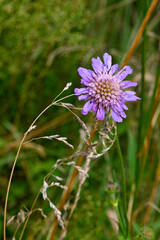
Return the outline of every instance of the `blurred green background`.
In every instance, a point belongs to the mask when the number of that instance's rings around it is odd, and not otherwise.
[[[1,121],[0,130],[0,230],[3,225],[3,213],[5,196],[10,172],[22,134],[26,131],[31,123],[36,117],[61,91],[68,81],[73,83],[67,93],[72,95],[74,87],[80,87],[80,78],[77,72],[79,65],[91,69],[91,57],[103,56],[104,51],[113,56],[113,62],[121,65],[125,56],[133,41],[146,12],[152,1],[146,0],[107,0],[86,0],[51,0],[45,1],[17,0],[7,1],[0,0],[0,99],[1,103],[0,116]],[[70,224],[66,239],[81,239],[86,240],[95,239],[117,239],[115,232],[109,219],[107,213],[111,206],[106,185],[109,180],[108,175],[111,171],[114,177],[114,182],[120,184],[121,175],[114,146],[107,155],[93,162],[88,178],[83,188],[79,202]],[[43,183],[43,179],[58,158],[69,155],[73,152],[63,144],[55,141],[39,140],[23,148],[19,157],[14,174],[8,204],[7,219],[15,215],[25,206],[29,209],[38,191]],[[129,79],[138,82],[137,95],[141,97],[141,83],[142,69],[145,69],[145,94],[143,122],[147,117],[156,78],[160,46],[160,13],[160,4],[158,4],[147,26],[144,44],[144,35],[141,39],[129,64],[134,70]],[[140,102],[126,104],[130,107],[126,119],[118,127],[120,142],[124,156],[127,179],[127,198],[129,199],[132,183],[135,176],[138,126],[140,115]],[[77,147],[79,143],[79,134],[80,125],[70,113],[59,107],[53,107],[42,116],[37,124],[37,128],[30,133],[32,137],[57,134],[68,137],[69,142]],[[140,210],[140,217],[134,221],[131,234],[134,238],[144,225],[143,221],[145,210],[144,206],[148,200],[154,185],[155,173],[160,156],[159,135],[160,125],[157,120],[154,127],[148,158],[139,198],[135,204],[135,212]],[[23,239],[45,239],[52,223],[53,219],[52,211],[49,207],[47,202],[40,195],[36,206],[42,208],[49,219],[45,220],[35,211],[29,222]],[[157,234],[157,240],[160,233],[160,220],[158,211],[153,211],[148,222]],[[7,237],[11,239],[18,223],[13,221],[7,228]],[[56,204],[60,198],[60,190],[50,192],[52,201]],[[69,168],[54,173],[64,178],[64,184],[67,177]],[[81,108],[83,103],[77,101],[77,97],[72,97],[67,101]],[[86,122],[92,126],[93,116],[82,116],[79,111],[79,115]],[[72,203],[76,191],[76,187],[69,199]],[[142,143],[145,136],[145,129],[142,124]],[[158,193],[155,198],[155,205],[160,204]],[[17,239],[21,231],[21,227],[17,234]],[[2,231],[0,231],[0,238],[2,238]]]

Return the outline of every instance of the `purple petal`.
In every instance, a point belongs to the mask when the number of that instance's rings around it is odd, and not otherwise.
[[[81,84],[88,86],[90,85],[90,81],[89,80],[81,79]]]
[[[85,115],[92,109],[93,103],[91,100],[87,102],[86,102],[84,106],[83,105],[82,114]]]
[[[105,106],[107,111],[109,111],[109,104]]]
[[[132,73],[133,72],[133,68],[132,70],[130,66],[124,66],[123,69],[120,70],[116,75],[121,81],[126,78],[126,76]]]
[[[87,88],[75,88],[74,91],[76,95],[84,94],[88,93],[88,92]]]
[[[93,105],[92,109],[95,113],[97,110],[98,104],[97,103],[93,103]]]
[[[126,118],[127,116],[124,111],[125,110],[121,109],[120,114],[123,118]]]
[[[113,75],[118,69],[118,64],[116,64],[112,66],[109,72],[109,74]]]
[[[97,76],[94,71],[90,70],[88,70],[91,75],[93,78],[97,78]]]
[[[127,98],[126,101],[136,101],[142,99],[138,97],[134,95],[134,96]]]
[[[103,106],[101,105],[99,105],[98,110],[96,116],[98,120],[104,120],[105,115],[105,111]]]
[[[86,100],[90,97],[89,96],[88,94],[84,95],[81,95],[77,98],[80,100]]]
[[[108,72],[108,70],[106,66],[104,64],[103,67],[103,74],[107,74]]]
[[[125,88],[137,86],[137,83],[135,82],[128,81],[124,81],[120,83],[120,88],[125,89]]]
[[[122,122],[123,120],[118,113],[117,113],[113,110],[111,108],[111,115],[114,121],[117,122]]]
[[[117,112],[124,118],[126,118],[127,117],[120,103],[117,103],[115,106],[115,107],[117,111],[115,112]]]
[[[98,56],[96,60],[96,58],[92,58],[92,66],[95,72],[97,73],[101,73],[103,70],[103,64],[100,58]]]
[[[133,91],[126,91],[125,93],[124,91],[123,99],[127,101],[135,101],[139,99],[140,101],[140,98],[134,95],[137,94]]]
[[[112,62],[112,58],[111,55],[110,55],[107,53],[106,52],[103,56],[104,62],[106,66],[108,71],[110,70]]]
[[[127,95],[135,95],[137,93],[134,91],[125,91],[124,93]]]
[[[122,107],[123,108],[126,110],[128,110],[128,108],[123,102]]]
[[[91,72],[88,70],[82,67],[79,67],[78,70],[79,75],[85,80],[90,80],[92,77]]]

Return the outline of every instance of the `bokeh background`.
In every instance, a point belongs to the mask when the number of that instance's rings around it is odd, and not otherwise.
[[[77,72],[79,65],[91,69],[91,57],[103,56],[104,51],[113,56],[113,64],[117,63],[121,66],[151,3],[151,0],[87,0],[47,0],[32,1],[28,0],[4,0],[0,0],[0,100],[1,104],[0,115],[0,213],[0,228],[1,230],[3,225],[3,213],[5,197],[9,176],[19,143],[23,134],[36,117],[61,91],[68,82],[73,82],[67,93],[72,95],[74,87],[80,87],[80,78]],[[128,103],[129,110],[123,123],[118,125],[118,129],[122,151],[124,157],[127,180],[127,199],[129,200],[133,181],[134,183],[137,163],[137,153],[143,146],[144,140],[147,134],[148,127],[146,127],[152,113],[154,105],[150,106],[159,72],[160,28],[160,4],[158,3],[131,59],[129,64],[134,70],[129,79],[138,82],[136,89],[137,95],[141,98],[142,86],[142,76],[144,76],[144,82],[143,115],[141,111],[140,102]],[[114,177],[114,184],[120,185],[121,175],[114,145],[108,154],[92,163],[88,178],[83,188],[79,202],[70,224],[66,239],[81,239],[86,240],[95,239],[117,239],[114,229],[107,213],[111,207],[110,198],[106,188],[110,178],[110,172]],[[58,158],[69,155],[73,152],[63,144],[55,141],[39,140],[23,147],[16,166],[10,192],[8,205],[7,220],[25,208],[30,209],[32,203],[43,182],[43,179]],[[160,210],[158,206],[160,203],[158,182],[160,174],[159,167],[160,152],[159,135],[160,126],[157,114],[156,120],[151,129],[152,133],[139,195],[136,199],[133,209],[134,215],[131,233],[132,237],[136,237],[144,226],[152,227],[158,239],[160,235]],[[53,107],[42,116],[37,124],[37,128],[31,132],[31,137],[59,134],[66,137],[76,148],[79,144],[80,131],[80,125],[68,111],[59,107]],[[44,220],[39,213],[34,213],[30,219],[23,239],[45,239],[53,221],[53,213],[46,202],[39,196],[36,206],[43,209],[48,218]],[[153,201],[158,210],[152,208],[147,223],[144,223],[144,219],[150,197],[153,190],[156,192]],[[17,224],[14,220],[7,228],[7,238],[11,240]],[[60,191],[54,190],[49,193],[51,198],[56,205],[60,198]],[[56,174],[64,178],[64,184],[70,168],[65,169],[57,170]],[[83,116],[78,112],[80,117],[92,127],[93,115]],[[66,101],[82,108],[83,103],[77,101],[75,96]],[[72,203],[76,190],[76,186],[69,198]],[[139,142],[139,130],[142,138]],[[21,229],[21,227],[17,234],[17,240]],[[0,238],[2,238],[2,231],[0,230]]]

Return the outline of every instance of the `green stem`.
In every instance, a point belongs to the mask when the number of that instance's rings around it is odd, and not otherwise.
[[[126,186],[125,173],[124,168],[123,159],[120,146],[119,141],[118,134],[115,135],[117,135],[116,137],[116,141],[117,149],[120,161],[121,172],[122,176],[122,199],[123,209],[124,215],[126,226],[126,237],[128,237],[128,222],[127,213],[126,194]]]
[[[119,225],[120,225],[119,227],[121,230],[121,234],[122,232],[123,236],[125,236],[126,228],[124,219],[122,211],[120,204],[119,202],[115,209],[116,211],[116,213],[118,217]]]

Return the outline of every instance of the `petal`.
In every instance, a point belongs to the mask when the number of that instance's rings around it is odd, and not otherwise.
[[[92,77],[90,71],[82,67],[79,67],[78,70],[79,75],[84,79],[86,80],[90,80]]]
[[[81,84],[88,86],[90,85],[90,81],[89,80],[81,79]]]
[[[125,110],[121,109],[120,114],[123,118],[126,118],[127,116],[124,111]]]
[[[87,88],[75,88],[74,91],[76,95],[84,94],[88,93],[88,92]]]
[[[89,96],[88,94],[84,95],[81,95],[77,98],[80,100],[86,100],[90,97]]]
[[[134,91],[125,91],[124,93],[127,95],[135,95],[137,93]]]
[[[112,108],[111,111],[111,115],[114,121],[117,122],[122,122],[123,120],[118,113],[116,113]]]
[[[97,73],[101,73],[103,70],[103,64],[100,58],[98,56],[96,60],[96,58],[92,58],[92,66],[95,72]]]
[[[105,111],[103,106],[101,105],[99,105],[98,110],[96,116],[98,120],[104,120],[105,115]]]
[[[128,110],[128,108],[123,102],[122,107],[123,108],[126,110]]]
[[[116,64],[112,66],[109,72],[109,74],[113,75],[118,69],[118,64]]]
[[[128,81],[124,81],[120,83],[120,88],[125,89],[125,88],[137,86],[137,83],[135,82]]]
[[[90,70],[88,70],[92,77],[93,77],[92,79],[92,81],[94,77],[95,78],[97,78],[97,76],[94,71]]]
[[[108,69],[104,64],[103,66],[103,74],[107,74],[108,73]]]
[[[133,68],[132,70],[130,66],[124,66],[116,75],[121,81],[126,78],[127,75],[132,74],[133,70]]]
[[[83,105],[82,114],[85,115],[92,109],[93,103],[91,100],[87,102],[86,102],[84,106]]]
[[[107,111],[109,111],[109,104],[105,106]]]
[[[122,104],[117,102],[115,106],[116,112],[120,114],[123,118],[126,118],[127,117],[122,107]]]
[[[135,101],[140,100],[142,99],[138,97],[134,95],[134,96],[129,97],[125,100],[128,101]]]
[[[124,91],[123,98],[125,101],[133,101],[140,100],[140,98],[134,95],[137,94],[133,91],[126,91],[125,93]]]
[[[95,113],[97,110],[98,104],[97,103],[93,103],[93,105],[92,109]]]
[[[104,61],[105,65],[106,66],[108,71],[110,70],[112,62],[112,58],[111,55],[110,55],[107,53],[106,52],[103,56]]]

